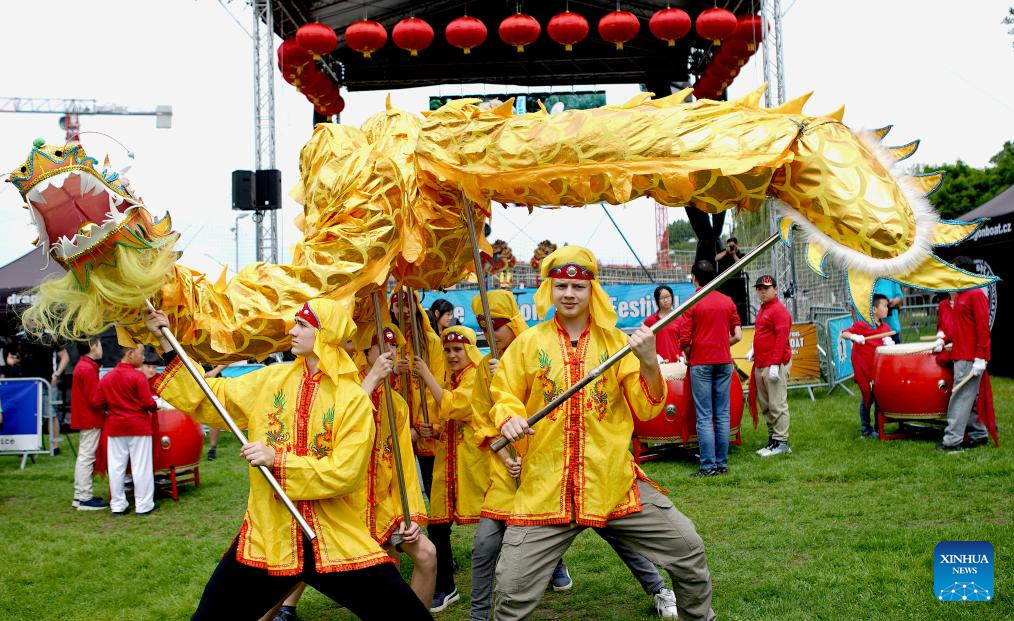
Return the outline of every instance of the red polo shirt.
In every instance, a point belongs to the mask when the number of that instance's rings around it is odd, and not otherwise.
[[[71,427],[78,430],[102,428],[105,417],[105,405],[99,387],[99,363],[88,356],[82,356],[75,366],[72,376],[71,399],[70,409],[71,413]]]
[[[761,305],[755,320],[755,329],[753,345],[754,353],[754,365],[759,368],[775,365],[787,365],[791,359],[791,348],[789,342],[791,319],[790,315],[782,302],[776,298]]]
[[[672,321],[656,333],[656,353],[669,362],[677,362],[682,350],[679,346],[679,330],[685,318],[682,315]],[[645,320],[644,325],[651,327],[660,321],[659,313],[657,312],[650,316]]]
[[[712,291],[681,315],[685,319],[679,329],[679,338],[681,349],[689,349],[688,365],[692,365],[732,363],[729,339],[735,327],[740,326],[740,320],[734,303],[729,297],[716,291]]]
[[[157,409],[147,378],[141,372],[130,365],[121,362],[100,380],[100,389],[108,408],[108,414],[105,425],[105,430],[108,436],[152,436],[152,415]]]
[[[951,356],[953,360],[969,361],[979,358],[990,361],[990,334],[988,301],[983,291],[974,289],[959,292],[956,297],[951,319],[952,323],[953,334],[948,335],[952,341],[952,347]]]

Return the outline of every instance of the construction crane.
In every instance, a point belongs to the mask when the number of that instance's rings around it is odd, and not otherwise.
[[[153,110],[132,110],[125,106],[98,103],[93,99],[40,98],[0,97],[0,112],[62,114],[59,122],[60,126],[65,132],[67,141],[77,141],[80,130],[80,116],[89,115],[111,115],[156,116],[156,128],[171,128],[172,107],[168,105],[159,105]]]

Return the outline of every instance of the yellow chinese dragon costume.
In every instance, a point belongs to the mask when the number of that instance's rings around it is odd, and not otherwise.
[[[878,277],[929,290],[960,290],[989,284],[993,279],[962,271],[934,256],[932,246],[954,244],[972,234],[981,223],[942,222],[924,197],[942,182],[942,174],[907,177],[896,172],[894,163],[914,153],[916,143],[891,149],[878,144],[887,131],[855,132],[842,123],[843,110],[822,117],[803,114],[806,96],[772,109],[759,108],[763,87],[736,101],[684,101],[690,90],[653,100],[646,93],[624,104],[559,113],[513,114],[511,101],[487,111],[468,98],[452,102],[422,118],[390,107],[368,120],[361,129],[335,124],[318,124],[300,156],[301,178],[292,194],[304,207],[298,223],[303,233],[289,265],[254,263],[229,280],[215,281],[178,263],[169,218],[155,220],[117,173],[104,170],[75,143],[49,147],[38,140],[25,163],[10,174],[40,232],[39,242],[69,273],[41,285],[37,302],[25,313],[27,327],[77,339],[117,324],[123,341],[149,341],[138,314],[149,296],[166,312],[181,343],[201,361],[218,362],[262,356],[289,348],[285,322],[308,298],[356,296],[361,315],[365,293],[391,277],[413,288],[449,287],[473,268],[463,217],[482,224],[493,201],[530,206],[579,206],[602,201],[616,204],[647,195],[669,206],[692,205],[712,214],[735,207],[755,211],[767,197],[776,199],[785,236],[795,223],[809,241],[809,264],[820,273],[826,255],[847,267],[849,292],[859,313],[869,321],[873,288]]]

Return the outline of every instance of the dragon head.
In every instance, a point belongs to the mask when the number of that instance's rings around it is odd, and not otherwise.
[[[38,230],[39,237],[36,243],[73,275],[79,287],[86,288],[91,274],[97,265],[113,263],[113,250],[120,245],[139,251],[160,247],[175,242],[177,234],[171,231],[171,221],[168,216],[155,222],[120,173],[105,168],[100,171],[96,159],[87,155],[79,143],[68,143],[61,146],[48,145],[41,139],[37,139],[25,162],[9,174],[9,181],[17,187]]]

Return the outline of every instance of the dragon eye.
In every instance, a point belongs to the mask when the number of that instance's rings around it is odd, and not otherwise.
[[[21,173],[26,173],[27,171],[27,167],[23,166],[22,166],[20,170]]]
[[[62,157],[62,153],[63,154],[61,150],[56,150],[55,152],[55,156],[58,157]]]

